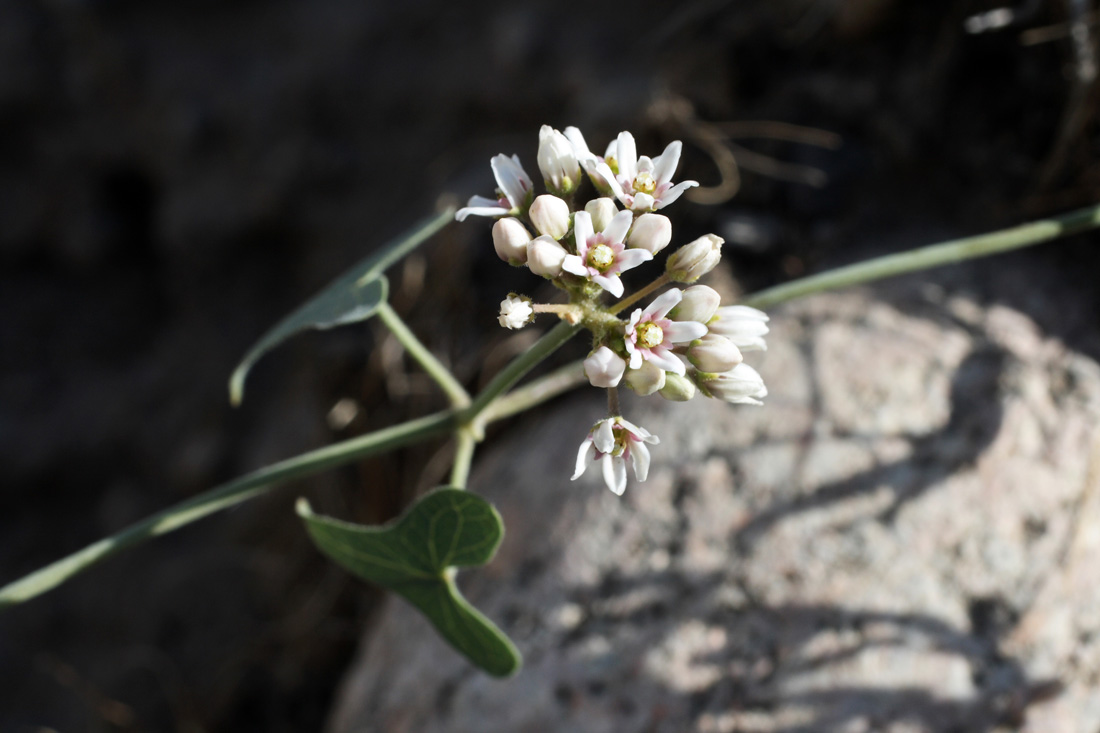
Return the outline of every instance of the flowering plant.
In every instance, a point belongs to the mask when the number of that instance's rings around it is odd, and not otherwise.
[[[356,575],[396,592],[421,611],[453,647],[482,669],[501,677],[516,672],[521,655],[506,635],[461,596],[455,581],[458,569],[489,563],[504,534],[502,519],[490,504],[466,489],[473,455],[489,424],[517,414],[585,382],[607,392],[608,416],[592,425],[580,443],[573,480],[595,462],[606,486],[618,496],[626,490],[628,467],[639,482],[645,481],[658,437],[620,414],[619,387],[677,402],[698,396],[757,406],[768,393],[760,374],[742,359],[745,352],[765,350],[768,318],[760,309],[814,293],[1026,246],[1100,225],[1100,205],[989,234],[929,246],[844,267],[780,285],[724,306],[717,291],[697,281],[720,262],[722,239],[710,233],[675,249],[649,283],[628,294],[622,274],[651,264],[673,241],[672,221],[662,211],[698,183],[686,179],[674,184],[682,144],[672,141],[657,157],[638,156],[633,135],[622,131],[600,156],[593,155],[579,130],[542,127],[536,160],[547,192],[538,196],[518,156],[497,155],[489,162],[498,187],[495,198],[473,196],[465,208],[440,212],[354,267],[277,324],[248,351],[230,378],[230,400],[240,404],[249,368],[268,351],[303,329],[332,327],[377,317],[450,399],[450,408],[272,464],[176,505],[0,588],[0,610],[30,600],[120,551],[261,494],[285,482],[420,441],[451,435],[456,446],[449,483],[422,496],[398,520],[382,527],[364,527],[315,514],[303,498],[296,508],[317,548]],[[493,217],[492,242],[498,257],[552,283],[561,292],[561,302],[541,303],[516,292],[503,299],[497,322],[509,329],[525,328],[542,314],[561,320],[473,396],[420,341],[388,303],[387,269],[452,221],[474,216]],[[517,384],[534,367],[581,331],[590,334],[587,358],[517,388]],[[586,176],[596,194],[580,205]]]

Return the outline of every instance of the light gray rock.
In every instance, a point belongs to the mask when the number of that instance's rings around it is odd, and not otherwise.
[[[512,636],[526,657],[520,675],[501,682],[476,671],[447,647],[409,607],[394,600],[366,637],[358,660],[346,677],[329,725],[331,733],[430,731],[700,731],[1047,731],[1094,733],[1100,725],[1100,578],[1092,561],[1100,550],[1100,368],[1041,333],[1026,317],[1005,308],[916,291],[887,303],[866,293],[821,296],[774,313],[769,351],[755,359],[772,393],[763,408],[737,407],[703,399],[676,405],[653,398],[626,402],[624,414],[660,436],[649,481],[616,498],[592,475],[569,483],[577,446],[603,407],[593,394],[526,421],[479,459],[471,485],[500,508],[509,533],[494,563],[460,579],[467,595]]]

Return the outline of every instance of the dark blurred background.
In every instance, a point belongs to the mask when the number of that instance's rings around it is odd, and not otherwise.
[[[1098,199],[1094,20],[1091,1],[758,0],[620,4],[372,2],[133,2],[126,0],[5,0],[0,9],[0,582],[7,582],[144,516],[265,463],[439,408],[443,400],[374,323],[300,337],[259,362],[241,409],[229,408],[225,383],[236,362],[267,327],[350,265],[450,198],[493,192],[488,160],[495,152],[518,153],[534,177],[538,127],[578,124],[598,153],[618,130],[633,130],[643,153],[657,154],[671,138],[686,142],[681,174],[704,185],[675,212],[678,243],[711,230],[728,239],[723,267],[747,290],[864,257],[998,227],[1087,204]],[[375,523],[393,515],[410,495],[444,478],[450,448],[436,443],[321,475],[117,557],[51,594],[0,615],[0,731],[316,731],[378,598],[314,552],[290,507],[300,494],[328,513]],[[394,306],[468,385],[479,385],[536,334],[502,332],[494,321],[498,302],[510,289],[532,292],[528,277],[496,260],[484,219],[449,228],[391,273]],[[1094,237],[1002,257],[1021,274],[1011,303],[1077,348],[1097,357]],[[1027,275],[1035,267],[1056,268],[1082,307],[1051,319]]]

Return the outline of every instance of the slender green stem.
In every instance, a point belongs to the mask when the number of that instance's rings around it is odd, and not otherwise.
[[[546,375],[493,401],[481,414],[480,421],[486,424],[512,416],[532,408],[552,398],[568,391],[586,382],[586,378],[583,372],[583,362],[578,360],[561,367]]]
[[[450,486],[466,489],[477,440],[472,432],[467,429],[459,429],[456,433],[456,451],[450,479]]]
[[[578,326],[573,326],[562,321],[545,334],[529,349],[511,362],[493,378],[490,382],[474,399],[471,405],[460,412],[459,416],[462,423],[475,425],[475,433],[480,437],[482,420],[478,419],[495,399],[509,389],[531,369],[547,357],[582,329]]]
[[[415,335],[387,302],[383,301],[378,307],[377,314],[385,325],[399,341],[408,353],[443,390],[447,395],[454,407],[462,409],[471,403],[470,395],[448,370]]]
[[[455,426],[455,414],[452,410],[437,413],[306,453],[258,470],[173,506],[134,524],[118,533],[98,541],[71,555],[55,562],[0,589],[0,609],[25,601],[51,589],[91,566],[123,550],[153,537],[165,534],[207,515],[245,501],[287,481],[312,474],[447,432]]]
[[[670,282],[669,274],[665,273],[644,287],[625,298],[611,305],[608,310],[612,314],[616,314],[647,296],[656,290]]]
[[[740,302],[758,308],[766,308],[786,301],[829,290],[837,289],[907,273],[959,262],[1033,245],[1100,226],[1100,206],[1092,206],[1074,211],[1067,214],[981,235],[963,238],[864,261],[773,287],[746,297]]]

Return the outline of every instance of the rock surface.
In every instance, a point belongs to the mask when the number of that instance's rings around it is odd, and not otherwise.
[[[623,412],[661,437],[648,483],[630,485],[621,500],[602,487],[595,473],[569,483],[576,447],[601,410],[598,399],[577,400],[518,429],[481,458],[471,484],[499,506],[509,532],[494,563],[461,579],[466,594],[509,633],[525,655],[525,667],[514,680],[494,680],[474,670],[441,642],[418,615],[400,602],[390,602],[345,681],[328,728],[333,733],[357,731],[656,731],[713,733],[739,731],[1046,731],[1094,733],[1100,725],[1100,583],[1090,560],[1100,548],[1100,368],[1042,333],[1027,317],[1001,306],[984,307],[936,289],[913,287],[900,291],[820,296],[773,313],[769,352],[755,359],[772,393],[764,408],[734,407],[701,398],[681,406],[654,399],[629,401]]]

